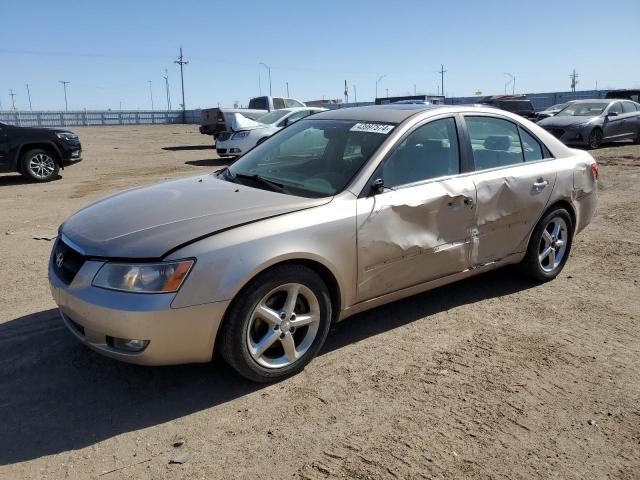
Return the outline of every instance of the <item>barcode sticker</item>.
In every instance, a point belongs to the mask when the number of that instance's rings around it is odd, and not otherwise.
[[[383,124],[373,123],[356,123],[349,131],[362,132],[373,133],[388,134],[394,127],[394,125]]]

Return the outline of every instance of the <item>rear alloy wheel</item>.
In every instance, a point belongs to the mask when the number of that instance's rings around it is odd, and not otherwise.
[[[21,167],[21,173],[31,179],[38,182],[46,182],[58,177],[59,166],[54,157],[47,151],[39,149],[28,150],[22,158]]]
[[[598,149],[602,145],[603,135],[602,131],[598,128],[594,128],[590,133],[588,138],[588,142],[589,148],[594,149]]]
[[[558,207],[545,215],[540,221],[533,231],[525,257],[521,264],[521,268],[526,275],[538,281],[546,281],[551,280],[559,274],[567,261],[572,244],[573,228],[571,218],[565,209]]]
[[[248,379],[259,382],[277,381],[299,372],[318,353],[326,338],[330,326],[331,312],[331,302],[327,287],[322,280],[313,270],[301,265],[290,264],[275,267],[256,277],[237,295],[230,307],[219,335],[218,344],[222,356],[235,370]]]

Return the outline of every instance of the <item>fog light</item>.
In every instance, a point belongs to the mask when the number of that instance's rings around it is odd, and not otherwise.
[[[238,148],[231,148],[230,151],[230,153],[239,153],[242,151]]]
[[[149,340],[129,339],[125,339],[114,337],[107,337],[107,342],[113,349],[129,352],[141,352],[147,347],[150,342]]]

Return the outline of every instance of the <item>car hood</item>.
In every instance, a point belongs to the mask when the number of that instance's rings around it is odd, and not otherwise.
[[[538,125],[542,127],[565,127],[569,126],[580,125],[594,120],[598,116],[556,116],[558,115],[546,118],[538,122]]]
[[[250,130],[264,128],[267,126],[264,124],[248,118],[238,113],[234,113],[231,120],[231,127],[232,131],[236,132],[242,130]]]
[[[99,201],[81,210],[67,219],[60,229],[60,233],[88,256],[139,259],[159,259],[177,247],[231,228],[263,219],[328,203],[332,198],[308,198],[293,196],[232,183],[219,179],[214,174],[176,180],[122,192]]]

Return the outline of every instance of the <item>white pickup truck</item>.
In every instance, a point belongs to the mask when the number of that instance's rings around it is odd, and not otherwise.
[[[234,113],[240,113],[245,117],[254,120],[263,115],[271,111],[287,108],[305,107],[304,103],[292,98],[288,98],[265,96],[251,98],[248,108],[211,108],[201,110],[200,126],[199,130],[201,134],[213,135],[215,139],[222,132],[227,131],[231,131],[231,124]]]

